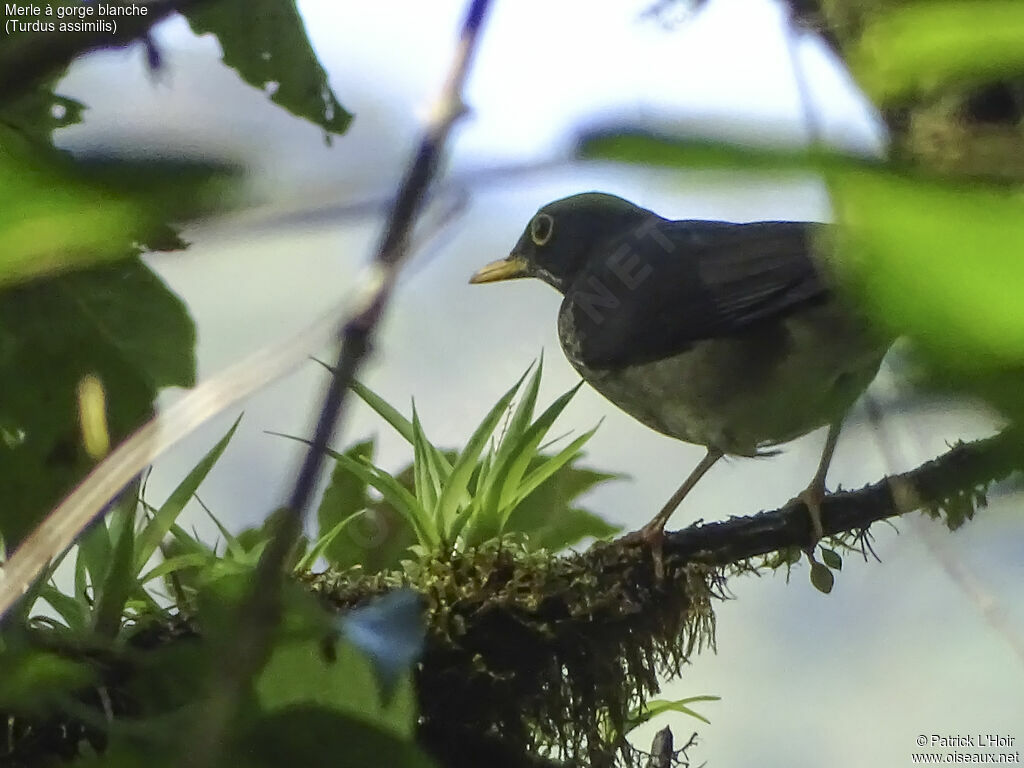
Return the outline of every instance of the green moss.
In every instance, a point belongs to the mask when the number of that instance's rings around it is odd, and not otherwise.
[[[448,756],[456,745],[464,751],[470,742],[494,742],[510,753],[548,755],[573,764],[612,765],[617,756],[630,763],[633,753],[618,734],[623,733],[628,713],[659,690],[658,675],[678,676],[691,654],[714,643],[714,618],[709,601],[722,587],[717,569],[668,561],[664,580],[655,580],[649,558],[639,558],[629,547],[596,546],[585,554],[562,557],[530,552],[512,538],[443,560],[409,567],[402,575],[362,577],[355,571],[309,577],[312,588],[337,607],[348,607],[401,582],[419,590],[429,601],[430,640],[418,673],[422,738],[437,751]]]

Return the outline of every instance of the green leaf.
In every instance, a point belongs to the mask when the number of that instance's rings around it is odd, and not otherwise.
[[[111,514],[110,536],[113,545],[110,560],[106,565],[106,573],[96,592],[96,606],[93,617],[93,626],[98,635],[113,638],[119,633],[126,602],[139,586],[136,578],[140,569],[134,567],[135,530],[134,525],[137,504],[136,487],[130,487],[128,492],[123,492]]]
[[[371,464],[366,460],[358,461],[336,452],[329,452],[337,462],[342,464],[350,471],[378,490],[383,496],[405,519],[415,531],[420,542],[432,547],[437,545],[439,541],[438,534],[433,521],[424,509],[420,505],[416,497],[385,471]]]
[[[161,579],[179,571],[196,568],[201,568],[211,563],[215,557],[209,553],[192,552],[172,556],[159,563],[139,578],[139,584],[145,584],[156,579]]]
[[[359,566],[369,574],[397,569],[408,550],[417,540],[414,530],[403,515],[384,499],[372,501],[365,494],[366,483],[348,470],[343,464],[335,463],[331,484],[325,492],[325,503],[329,494],[335,491],[338,499],[353,498],[353,508],[365,510],[365,514],[355,518],[342,535],[337,536],[324,553],[333,568],[342,569]],[[396,481],[408,490],[414,486],[413,469],[410,465],[395,475]],[[352,479],[348,487],[359,487],[359,499],[346,495],[345,486],[337,484],[347,476]],[[345,452],[356,460],[361,454],[372,460],[372,451],[361,453],[356,446]]]
[[[272,527],[277,512],[271,513],[260,527],[243,530],[236,538],[227,528],[208,508],[202,505],[209,519],[214,523],[225,543],[225,551],[219,560],[248,564],[254,564],[273,535]]]
[[[194,495],[209,472],[220,458],[235,433],[242,417],[240,414],[228,431],[193,468],[172,492],[148,522],[138,537],[135,565],[136,573],[140,572],[152,556],[179,516],[188,502]]]
[[[322,535],[316,540],[306,555],[301,558],[296,566],[296,570],[303,571],[308,570],[313,567],[318,559],[323,556],[332,543],[350,523],[363,514],[363,510],[352,513],[349,517],[340,520],[333,528]]]
[[[190,386],[194,380],[194,328],[185,307],[140,260],[132,260],[11,288],[0,295],[0,430],[19,439],[0,442],[0,485],[4,490],[4,503],[0,509],[0,529],[9,548],[15,545],[95,464],[80,443],[76,388],[85,374],[96,374],[105,388],[108,428],[113,441],[117,442],[149,418],[158,388],[166,386]]]
[[[621,528],[605,521],[594,513],[574,506],[575,501],[582,495],[601,483],[617,479],[621,476],[575,467],[576,456],[545,480],[529,495],[516,503],[505,526],[505,531],[525,533],[527,537],[527,544],[531,550],[543,549],[555,552],[576,544],[588,537],[604,539],[620,532]],[[531,465],[531,472],[550,461],[552,457],[538,456]]]
[[[761,171],[777,174],[793,172],[803,174],[807,172],[847,168],[855,164],[867,164],[865,160],[858,161],[845,155],[815,147],[790,149],[779,147],[754,147],[723,142],[664,135],[623,127],[587,133],[578,139],[576,154],[582,159],[610,161],[635,165],[656,166],[689,170],[695,169]]]
[[[420,505],[427,514],[433,514],[441,491],[442,479],[437,463],[434,457],[434,451],[422,428],[415,406],[414,401],[412,405],[413,423],[413,432],[415,493]],[[443,526],[443,519],[434,514],[437,527]]]
[[[516,498],[521,481],[530,463],[537,454],[538,447],[554,422],[562,412],[582,385],[582,382],[558,398],[547,408],[513,444],[513,448],[508,452],[503,461],[498,461],[492,474],[491,485],[487,492],[484,500],[483,515],[491,520],[485,520],[485,525],[496,526],[495,533],[500,533],[506,521]]]
[[[275,633],[273,649],[267,662],[255,680],[255,695],[262,710],[271,711],[312,704],[352,716],[403,738],[412,738],[416,723],[416,699],[412,684],[410,663],[406,663],[394,682],[399,683],[394,696],[386,701],[379,692],[373,662],[351,642],[338,639],[337,619],[317,600],[297,583],[285,588],[282,593],[282,619]],[[208,620],[220,621],[226,618],[230,623],[233,613],[231,607],[210,602],[210,598],[223,601],[222,590],[213,590],[200,606]],[[415,606],[414,619],[422,626],[419,607]],[[405,617],[408,612],[399,607],[399,617]],[[232,639],[229,632],[223,639]]]
[[[0,288],[38,276],[88,266],[95,262],[122,261],[138,255],[145,248],[160,250],[179,248],[184,245],[168,226],[168,221],[183,220],[220,205],[226,189],[224,168],[210,164],[161,161],[130,161],[111,158],[85,162],[42,147],[0,125]]]
[[[810,568],[810,580],[813,586],[819,591],[825,594],[829,594],[834,586],[834,577],[831,570],[825,565],[816,561],[812,561]]]
[[[353,380],[350,385],[350,390],[361,399],[390,425],[411,445],[415,445],[413,424],[382,398],[359,381]],[[435,456],[439,466],[443,468],[446,474],[451,471],[451,462],[438,449],[434,448]],[[326,369],[333,373],[333,369],[322,363]]]
[[[474,470],[479,466],[480,455],[523,381],[521,379],[498,400],[478,426],[460,454],[448,479],[438,506],[438,525],[443,526],[442,530],[448,529],[454,520],[457,507],[466,500],[468,485]]]
[[[884,103],[931,92],[952,85],[963,87],[972,83],[1007,80],[1024,74],[1024,6],[1017,0],[972,0],[968,3],[936,0],[918,0],[885,8],[871,14],[863,31],[848,54],[848,60],[860,82],[873,97]]]
[[[85,106],[73,99],[58,95],[53,92],[53,87],[59,78],[51,78],[50,82],[37,84],[36,88],[0,105],[0,126],[4,126],[42,145],[51,145],[51,135],[54,130],[79,123]]]
[[[837,571],[842,569],[842,559],[840,555],[833,550],[823,547],[819,550],[821,551],[822,560],[827,567]]]
[[[575,459],[581,454],[582,448],[596,432],[598,427],[596,426],[590,430],[574,440],[557,454],[546,460],[527,474],[519,484],[512,502],[512,507],[526,498],[544,482],[565,465]]]
[[[315,640],[303,640],[277,644],[268,662],[256,680],[256,694],[261,707],[268,712],[305,704],[314,704],[353,717],[404,738],[411,738],[415,726],[416,702],[411,676],[407,673],[387,705],[382,703],[372,665],[362,652],[347,642],[337,642],[330,659],[324,652],[323,644]]]
[[[272,711],[255,722],[250,732],[239,735],[238,758],[257,768],[282,768],[299,765],[322,765],[327,754],[332,768],[365,768],[369,766],[387,766],[391,768],[431,768],[435,764],[418,749],[411,740],[401,738],[352,714],[333,711],[319,706],[304,704]]]
[[[342,464],[335,462],[328,485],[323,494],[317,511],[318,527],[318,542],[322,540],[327,532],[335,529],[340,523],[354,518],[353,516],[367,509],[369,502],[367,491],[367,483],[359,476],[349,470]],[[349,561],[350,546],[343,537],[333,536],[321,553],[333,567],[343,568],[355,564]],[[374,453],[374,442],[372,439],[356,444],[343,452],[354,460],[358,461],[363,458],[372,461]]]
[[[90,609],[86,603],[64,593],[53,585],[47,584],[40,589],[40,597],[46,601],[61,617],[71,630],[86,634],[90,627]]]
[[[1019,288],[1024,282],[1024,200],[999,189],[978,184],[963,186],[918,180],[880,171],[851,171],[828,178],[838,223],[837,250],[833,263],[849,288],[854,289],[871,316],[894,331],[910,334],[919,346],[946,366],[966,373],[1024,364],[1024,314],[1018,310]]]
[[[392,700],[397,685],[402,679],[407,680],[412,667],[422,654],[426,637],[426,625],[424,619],[425,600],[422,596],[410,588],[402,588],[388,593],[367,604],[351,610],[339,619],[339,625],[345,638],[365,654],[372,664],[380,689],[382,703],[387,704]]]
[[[662,714],[668,712],[680,712],[710,725],[710,720],[692,709],[689,705],[698,702],[720,701],[720,697],[711,695],[701,695],[675,700],[650,700],[643,707],[632,711],[627,720],[626,733]]]
[[[100,519],[91,524],[78,540],[76,559],[76,566],[81,570],[80,588],[75,591],[80,597],[85,595],[84,587],[86,575],[94,591],[98,590],[105,576],[112,554],[113,544],[110,537],[110,532],[104,520]]]
[[[243,80],[269,94],[272,100],[292,113],[322,127],[327,135],[344,133],[353,117],[341,105],[329,86],[326,74],[319,62],[307,36],[302,19],[293,0],[221,0],[216,3],[195,6],[182,11],[196,34],[212,33],[218,37],[223,53],[223,63],[237,71]]]
[[[534,372],[521,393],[519,401],[501,440],[496,458],[499,460],[504,458],[506,451],[511,449],[512,444],[524,433],[532,422],[543,371],[543,355],[541,355]],[[514,389],[518,391],[521,385],[521,378]],[[529,373],[528,369],[523,378]]]

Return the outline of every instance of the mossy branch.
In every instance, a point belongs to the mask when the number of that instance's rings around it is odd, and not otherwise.
[[[865,529],[875,522],[919,510],[926,510],[934,517],[942,516],[953,529],[972,516],[974,504],[969,503],[966,510],[963,503],[977,497],[990,483],[1003,479],[1024,465],[1024,433],[1016,429],[1008,429],[992,437],[968,443],[959,443],[942,455],[907,472],[891,476],[857,490],[829,494],[822,505],[822,521],[825,534],[833,535]],[[694,525],[666,536],[665,547],[666,563],[698,563],[714,566],[735,564],[750,558],[794,547],[802,548],[810,542],[811,528],[806,509],[801,502],[792,502],[781,508],[721,522]]]

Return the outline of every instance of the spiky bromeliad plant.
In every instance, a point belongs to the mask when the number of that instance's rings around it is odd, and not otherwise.
[[[363,384],[353,383],[354,392],[413,446],[410,483],[402,483],[402,473],[392,474],[374,463],[364,443],[345,452],[330,452],[336,463],[334,484],[346,474],[375,489],[414,534],[411,549],[422,558],[444,556],[508,534],[524,534],[527,548],[560,549],[586,536],[605,537],[619,530],[590,513],[568,507],[568,502],[593,485],[616,476],[579,469],[572,466],[597,427],[585,432],[554,453],[544,451],[558,440],[544,442],[553,424],[577,392],[578,386],[561,395],[535,418],[543,361],[528,371],[493,405],[460,452],[444,451],[429,441],[413,402],[411,420]],[[557,531],[552,528],[551,511],[541,514],[531,506],[539,491],[557,486],[556,499],[547,498],[544,503],[565,506]]]

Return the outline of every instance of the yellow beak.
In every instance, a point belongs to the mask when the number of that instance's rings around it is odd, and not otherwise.
[[[486,283],[525,277],[527,276],[527,264],[524,258],[513,256],[489,263],[473,274],[469,281],[472,284]]]

